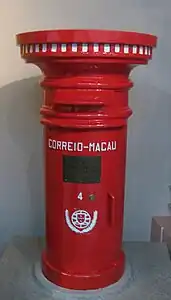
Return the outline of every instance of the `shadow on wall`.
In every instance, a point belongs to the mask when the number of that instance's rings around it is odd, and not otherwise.
[[[171,181],[171,141],[170,137],[171,121],[170,114],[171,116],[171,94],[164,89],[161,81],[160,85],[155,86],[155,74],[147,80],[141,70],[136,76],[134,81],[135,85],[130,94],[129,100],[130,106],[133,110],[133,114],[128,123],[128,129],[127,176],[125,210],[125,219],[124,236],[125,240],[145,241],[149,240],[150,234],[150,229],[152,217],[157,215],[167,215],[171,213],[168,211],[169,193],[168,185]]]
[[[13,236],[22,234],[29,235],[36,235],[43,233],[44,219],[44,208],[43,175],[42,127],[40,123],[39,111],[42,103],[42,92],[39,86],[39,77],[14,82],[0,89],[0,167],[0,244],[0,251],[3,245]]]

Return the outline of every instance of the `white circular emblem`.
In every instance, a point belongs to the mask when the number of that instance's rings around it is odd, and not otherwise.
[[[83,210],[78,210],[74,212],[71,217],[71,220],[74,226],[79,229],[83,229],[88,227],[90,225],[91,221],[91,217],[89,213],[87,211]]]
[[[68,209],[66,209],[65,212],[65,217],[66,223],[68,226],[73,232],[81,234],[90,232],[95,226],[97,221],[98,213],[96,210],[94,211],[92,217],[90,215],[87,211],[83,210],[76,210],[76,211],[72,213],[71,218],[70,218]]]

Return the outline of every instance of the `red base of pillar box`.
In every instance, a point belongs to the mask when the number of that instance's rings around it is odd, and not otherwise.
[[[105,287],[114,283],[115,282],[119,281],[122,276],[124,272],[125,264],[125,256],[123,252],[121,252],[121,254],[117,261],[113,262],[109,269],[100,271],[96,273],[92,274],[88,274],[82,275],[75,274],[62,272],[59,270],[55,269],[48,263],[47,258],[45,253],[43,253],[42,258],[42,270],[44,275],[52,282],[62,287],[72,289],[78,289],[82,290],[91,289],[96,289]]]

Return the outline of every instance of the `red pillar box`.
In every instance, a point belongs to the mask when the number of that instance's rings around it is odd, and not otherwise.
[[[42,117],[41,122],[44,126],[45,169],[46,191],[46,248],[42,256],[42,266],[43,274],[52,282],[63,287],[74,289],[92,289],[101,288],[118,281],[124,273],[125,259],[122,249],[123,216],[124,204],[125,166],[127,129],[127,120],[132,112],[128,105],[128,90],[132,87],[132,83],[128,78],[131,70],[138,64],[147,64],[152,57],[152,50],[156,45],[156,37],[151,35],[116,31],[86,30],[56,30],[24,33],[17,35],[17,42],[21,49],[21,55],[27,63],[33,63],[40,68],[44,76],[41,85],[44,89],[44,98],[41,113]]]

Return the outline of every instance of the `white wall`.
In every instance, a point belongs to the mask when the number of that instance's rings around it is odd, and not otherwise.
[[[171,110],[171,40],[170,35],[171,15],[171,0],[86,0],[35,0],[16,0],[10,1],[0,0],[0,47],[1,51],[0,60],[0,193],[0,246],[15,234],[38,234],[43,232],[43,213],[44,209],[42,139],[42,129],[39,123],[39,109],[41,105],[41,91],[38,84],[39,71],[36,67],[24,64],[19,55],[19,50],[15,44],[15,34],[19,32],[42,29],[65,28],[96,28],[130,30],[154,33],[159,37],[158,46],[152,61],[148,66],[137,68],[132,75],[135,85],[130,94],[130,105],[135,113],[129,122],[127,176],[125,215],[125,240],[148,240],[152,215],[168,215],[167,204],[169,200],[168,186],[171,182],[171,140],[170,136],[171,126],[171,120],[170,116]]]

